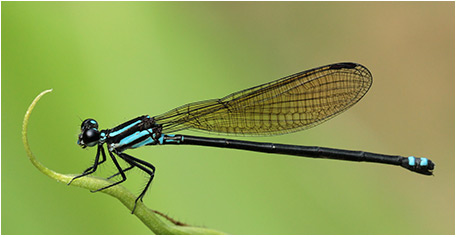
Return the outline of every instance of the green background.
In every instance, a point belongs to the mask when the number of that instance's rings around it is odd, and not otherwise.
[[[83,150],[75,144],[82,118],[96,118],[102,128],[110,128],[139,115],[156,115],[189,102],[222,97],[230,93],[311,68],[336,62],[351,61],[363,64],[371,70],[374,80],[371,90],[356,106],[336,118],[308,131],[273,137],[254,137],[241,139],[303,145],[313,145],[394,154],[424,156],[436,162],[435,176],[422,176],[398,167],[372,164],[310,159],[232,150],[191,146],[149,147],[127,152],[152,163],[157,167],[156,177],[145,199],[146,205],[191,225],[203,226],[233,234],[454,234],[455,211],[454,111],[454,2],[370,2],[284,2],[2,2],[2,183],[2,234],[151,234],[122,204],[110,196],[58,183],[39,173],[26,158],[20,136],[22,120],[26,109],[36,95],[47,88],[55,89],[38,103],[29,125],[30,145],[38,159],[48,167],[62,173],[80,173],[94,161],[95,149]],[[140,171],[132,171],[125,185],[137,195],[147,179]],[[109,162],[96,174],[105,178],[116,169]]]

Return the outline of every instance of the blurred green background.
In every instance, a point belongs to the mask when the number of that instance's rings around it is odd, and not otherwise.
[[[156,115],[189,102],[222,97],[230,93],[311,68],[336,62],[351,61],[363,64],[371,70],[374,80],[371,90],[356,106],[336,118],[310,130],[276,137],[254,137],[241,139],[303,145],[314,145],[392,154],[424,156],[436,162],[435,176],[422,176],[398,167],[372,164],[310,159],[195,146],[147,147],[127,152],[152,163],[157,167],[156,177],[144,201],[148,206],[188,224],[207,227],[233,234],[454,234],[455,213],[454,80],[454,2],[448,2],[108,2],[2,2],[2,191],[2,234],[150,234],[149,230],[118,201],[106,195],[57,183],[37,171],[27,159],[21,140],[21,127],[24,113],[35,96],[45,89],[54,88],[53,92],[42,99],[32,115],[29,127],[29,142],[37,158],[48,167],[63,173],[80,173],[94,161],[95,149],[82,150],[76,143],[81,119],[96,118],[102,128],[110,128],[139,115]],[[132,171],[126,186],[138,195],[147,178],[140,171]],[[96,175],[106,177],[116,169],[108,162]]]

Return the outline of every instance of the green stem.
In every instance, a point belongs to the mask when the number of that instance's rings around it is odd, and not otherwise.
[[[154,212],[154,211],[146,207],[142,202],[138,202],[134,215],[136,215],[150,230],[156,234],[195,234],[202,235],[209,234],[213,235],[220,234],[224,234],[222,232],[205,228],[186,226],[179,226],[172,224],[168,224],[162,221]],[[33,109],[42,96],[52,91],[52,89],[41,92],[36,98],[35,98],[27,110],[23,121],[22,132],[22,138],[25,149],[28,156],[33,165],[40,171],[51,178],[63,183],[67,185],[75,175],[66,175],[58,173],[46,167],[37,160],[33,154],[28,143],[27,130],[30,116]],[[116,185],[116,186],[100,191],[116,198],[124,204],[129,210],[133,210],[134,202],[136,197],[124,187],[120,185]],[[90,190],[96,190],[111,184],[108,180],[95,177],[90,177],[86,176],[75,180],[71,183],[72,186],[76,186]]]

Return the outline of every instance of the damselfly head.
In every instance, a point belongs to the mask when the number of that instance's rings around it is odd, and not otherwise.
[[[83,148],[95,146],[98,142],[100,138],[100,131],[98,131],[98,123],[93,119],[87,119],[82,122],[81,129],[81,133],[79,134],[77,144],[81,146]]]
[[[98,124],[96,120],[92,119],[87,119],[83,121],[81,125],[81,131],[86,130],[84,129],[94,128],[98,129]]]

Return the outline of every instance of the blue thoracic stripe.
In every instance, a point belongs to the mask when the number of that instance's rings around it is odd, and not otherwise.
[[[119,143],[115,146],[119,147],[130,146],[130,148],[136,148],[147,145],[155,145],[157,142],[161,145],[169,143],[179,143],[183,141],[183,137],[182,136],[179,140],[175,139],[166,139],[168,138],[172,138],[176,136],[171,134],[167,135],[162,134],[156,139],[155,140],[156,134],[155,132],[154,134],[152,129],[148,129],[148,130],[139,131],[132,134],[126,137],[119,141]],[[145,139],[146,135],[148,137]],[[152,133],[152,138],[151,136]]]
[[[140,138],[146,135],[152,134],[152,129],[147,129],[149,130],[144,130],[139,132],[135,132],[135,133],[122,139],[119,143],[120,146],[126,145],[131,143]]]
[[[147,138],[147,139],[132,146],[130,147],[132,148],[136,148],[146,145],[153,144],[154,142],[154,140],[150,137]]]
[[[141,122],[141,120],[139,120],[135,122],[117,131],[115,131],[109,134],[110,137],[113,137],[127,130],[137,124]]]

